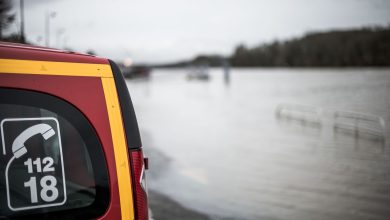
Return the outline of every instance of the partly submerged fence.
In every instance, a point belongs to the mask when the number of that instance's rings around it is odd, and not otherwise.
[[[278,120],[287,120],[299,122],[301,125],[321,128],[327,125],[333,128],[334,133],[341,133],[354,136],[357,138],[364,137],[381,141],[386,147],[388,140],[388,135],[385,121],[382,117],[375,115],[350,111],[332,110],[324,109],[314,106],[295,104],[281,104],[277,106],[275,113]]]

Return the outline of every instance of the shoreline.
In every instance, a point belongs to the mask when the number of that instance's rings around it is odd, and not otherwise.
[[[149,218],[152,220],[181,220],[185,219],[192,220],[209,220],[212,218],[204,213],[199,212],[192,209],[184,206],[170,197],[154,189],[148,188],[148,200],[150,212]],[[165,153],[154,147],[155,146],[152,138],[146,130],[142,130],[143,137],[142,138],[145,147],[144,150],[145,156],[149,158],[149,169],[147,173],[148,182],[156,181],[158,179],[163,175],[165,170],[169,167],[171,160]]]
[[[211,218],[205,214],[185,207],[180,204],[172,199],[168,196],[162,194],[154,190],[148,189],[148,196],[149,207],[152,213],[148,218],[155,220],[184,220],[182,219],[191,220],[210,220]]]

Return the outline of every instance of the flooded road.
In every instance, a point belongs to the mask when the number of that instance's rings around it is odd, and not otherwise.
[[[186,81],[185,69],[163,69],[154,71],[149,80],[126,81],[132,97],[141,131],[144,146],[152,165],[149,174],[149,188],[168,196],[184,206],[209,215],[216,219],[228,218],[239,219],[390,219],[390,149],[388,145],[390,117],[390,69],[232,69],[231,82],[225,85],[221,69],[211,69],[209,81]],[[335,128],[334,112],[356,112],[382,117],[387,127],[380,136],[369,133],[342,132]],[[286,106],[309,106],[316,110],[314,117],[318,119],[317,124],[306,123],[299,114],[291,113],[295,117],[277,117],[277,107]]]

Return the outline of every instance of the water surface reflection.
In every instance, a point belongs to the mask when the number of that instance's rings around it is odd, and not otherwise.
[[[214,216],[224,216],[245,219],[390,219],[390,153],[383,141],[362,135],[356,136],[334,130],[330,118],[334,111],[351,111],[380,116],[390,125],[390,69],[233,69],[229,86],[224,84],[222,70],[212,68],[209,81],[186,81],[185,70],[154,70],[150,81],[127,81],[135,107],[146,151],[159,167],[152,167],[149,187],[170,196],[186,206]],[[280,104],[296,104],[325,109],[321,114],[313,116],[313,120],[319,120],[320,124],[281,119],[275,114]],[[386,130],[385,139],[390,137]]]

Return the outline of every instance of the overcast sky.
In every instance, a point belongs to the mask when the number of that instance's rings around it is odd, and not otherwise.
[[[276,39],[281,40],[302,36],[305,32],[390,24],[390,0],[109,0],[25,0],[25,30],[28,40],[37,44],[44,45],[44,26],[45,14],[49,11],[54,11],[58,14],[50,20],[51,32],[51,47],[68,47],[83,52],[92,48],[98,55],[116,59],[123,59],[130,56],[135,62],[166,62],[191,58],[198,54],[218,54],[227,55],[231,54],[237,44],[243,43],[249,46],[272,41]],[[19,1],[14,0],[14,11],[19,13]],[[14,31],[18,29],[17,25],[13,25],[9,30]],[[62,28],[64,34],[57,34]]]

